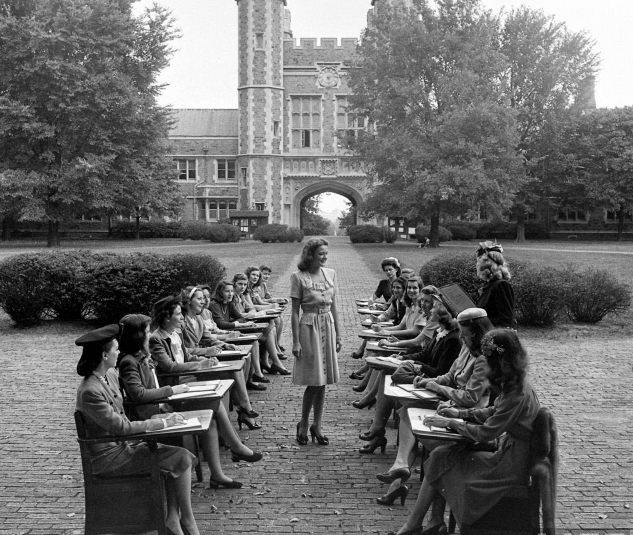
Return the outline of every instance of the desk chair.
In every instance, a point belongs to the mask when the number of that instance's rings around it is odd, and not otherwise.
[[[461,525],[461,535],[531,535],[543,532],[547,535],[555,535],[555,514],[558,468],[558,441],[557,428],[553,414],[546,408],[541,408],[535,420],[531,445],[529,474],[530,480],[527,486],[518,486],[509,490],[508,494],[485,515],[472,525]],[[542,532],[540,518],[542,512]]]
[[[80,449],[84,477],[85,499],[85,535],[116,534],[130,534],[156,530],[159,535],[167,535],[165,520],[166,514],[164,481],[160,474],[157,458],[151,463],[151,470],[149,474],[111,477],[93,474],[90,458],[89,445],[99,443],[122,440],[126,437],[113,437],[92,439],[86,437],[85,425],[83,415],[79,410],[74,415]],[[156,441],[149,441],[150,450],[156,458]]]

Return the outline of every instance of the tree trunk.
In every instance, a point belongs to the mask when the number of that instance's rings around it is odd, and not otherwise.
[[[431,216],[430,233],[429,240],[430,238],[430,247],[435,248],[439,247],[439,220],[440,218],[439,213],[436,213]]]
[[[135,240],[140,240],[140,215],[138,215],[134,218],[136,219],[135,234]]]
[[[59,221],[48,220],[48,226],[47,247],[60,247],[59,225]]]
[[[11,233],[13,225],[13,219],[9,216],[5,216],[2,220],[2,228],[0,240],[3,241],[9,241],[11,238]]]
[[[517,225],[516,242],[525,242],[525,211],[521,208],[517,214]]]
[[[617,233],[617,240],[618,242],[622,241],[622,236],[624,228],[625,208],[623,205],[620,205],[620,208],[617,213],[618,218]]]
[[[108,237],[111,238],[112,238],[112,216],[110,215],[108,215]]]

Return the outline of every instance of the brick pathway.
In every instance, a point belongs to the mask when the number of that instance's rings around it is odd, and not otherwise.
[[[377,282],[347,240],[331,239],[329,266],[337,270],[341,295],[339,303],[344,347],[339,359],[342,381],[328,390],[324,430],[332,442],[327,448],[314,444],[299,448],[294,440],[303,388],[291,386],[290,379],[274,376],[268,392],[252,394],[255,409],[262,413],[263,430],[239,432],[244,440],[255,449],[266,451],[264,462],[232,464],[228,455],[223,453],[226,473],[249,484],[242,489],[214,491],[194,485],[194,510],[202,533],[382,533],[401,526],[413,505],[420,484],[412,477],[412,493],[405,506],[380,507],[373,500],[386,490],[374,477],[389,467],[395,454],[395,431],[389,428],[387,454],[360,455],[358,433],[369,426],[372,413],[350,407],[356,396],[347,377],[358,363],[347,356],[358,343],[354,298],[370,295]],[[592,331],[579,328],[557,333],[558,343],[544,330],[522,332],[532,360],[531,374],[542,403],[552,407],[559,421],[561,440],[558,523],[559,533],[622,533],[633,526],[631,509],[633,505],[632,414],[630,339],[603,339]],[[83,486],[72,414],[77,377],[74,371],[78,354],[72,340],[86,329],[83,325],[68,326],[50,325],[30,330],[12,329],[4,316],[0,320],[2,374],[0,384],[5,407],[0,416],[0,535],[81,535],[83,531]],[[275,285],[275,294],[287,296],[290,273],[296,269],[292,264]],[[290,349],[289,325],[283,344]]]

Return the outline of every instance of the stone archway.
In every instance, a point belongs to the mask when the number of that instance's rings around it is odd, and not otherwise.
[[[291,204],[291,212],[289,225],[295,227],[299,227],[301,223],[300,218],[301,205],[307,199],[316,195],[327,192],[335,193],[344,197],[350,200],[354,206],[358,206],[363,200],[361,193],[353,187],[341,182],[334,180],[323,180],[309,185],[297,191],[295,194]]]

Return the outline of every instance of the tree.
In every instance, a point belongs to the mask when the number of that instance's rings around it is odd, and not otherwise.
[[[481,9],[477,0],[437,0],[434,8],[427,0],[419,0],[413,12],[400,9],[384,9],[363,36],[359,49],[359,60],[350,74],[351,103],[356,113],[366,117],[373,130],[355,144],[354,151],[367,161],[368,174],[376,186],[362,207],[363,213],[378,215],[398,215],[417,220],[431,219],[431,246],[438,246],[439,221],[442,216],[464,214],[479,206],[485,207],[489,213],[500,214],[510,206],[514,193],[523,183],[522,158],[515,152],[518,141],[515,116],[507,101],[507,85],[503,76],[505,61],[498,49],[497,23],[490,13]]]
[[[347,208],[341,215],[338,219],[338,228],[342,229],[346,231],[352,226],[357,225],[357,209],[355,205],[350,201],[346,201]]]
[[[570,32],[565,24],[539,10],[523,7],[512,10],[502,18],[500,33],[500,50],[507,60],[504,76],[509,82],[510,105],[517,111],[518,130],[520,139],[518,149],[526,160],[526,169],[529,179],[516,197],[513,210],[517,218],[517,240],[523,242],[525,217],[528,210],[547,205],[553,208],[566,195],[568,175],[562,183],[557,180],[561,175],[555,167],[551,169],[545,164],[549,160],[556,159],[559,143],[563,140],[561,133],[578,109],[591,105],[591,96],[593,78],[599,65],[599,55],[593,51],[594,41],[584,32]]]
[[[169,111],[156,105],[158,73],[168,64],[171,41],[176,37],[169,12],[156,6],[136,18],[131,13],[132,0],[0,0],[0,170],[6,183],[0,192],[0,206],[12,197],[22,199],[17,212],[20,219],[46,221],[49,225],[48,246],[59,245],[58,225],[82,214],[109,214],[129,210],[131,206],[143,206],[152,211],[175,209],[179,202],[170,165],[165,156],[165,145],[170,124]]]
[[[327,235],[329,232],[330,222],[319,214],[320,196],[314,196],[305,200],[301,207],[301,227],[306,235]]]
[[[570,204],[576,207],[584,207],[589,209],[604,208],[615,211],[618,219],[618,242],[622,239],[626,211],[633,211],[633,106],[616,109],[601,109],[577,115],[575,119],[565,130],[563,149],[559,156],[558,165],[566,169],[561,175],[566,178],[569,190],[577,192],[576,197]]]

